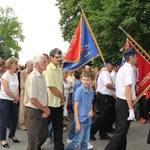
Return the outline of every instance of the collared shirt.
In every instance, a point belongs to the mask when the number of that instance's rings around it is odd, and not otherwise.
[[[121,99],[126,99],[125,94],[125,86],[132,84],[131,85],[131,90],[132,96],[132,100],[135,100],[136,99],[135,88],[136,80],[134,74],[133,66],[131,64],[127,63],[125,63],[119,70],[116,77],[116,96]]]
[[[113,83],[115,84],[116,80],[116,76],[117,74],[114,70],[110,73]]]
[[[74,101],[80,102],[79,103],[78,110],[79,122],[82,122],[88,119],[92,120],[90,119],[92,118],[88,118],[88,114],[90,110],[92,101],[94,98],[94,92],[92,88],[90,86],[89,89],[88,93],[87,91],[83,85],[82,85],[76,90],[75,95]]]
[[[112,81],[110,74],[107,70],[106,68],[102,68],[98,77],[98,83],[97,90],[96,91],[104,95],[108,95],[112,96],[114,91],[115,90],[108,89],[105,85],[109,84],[113,84]]]
[[[18,89],[19,83],[17,74],[15,72],[13,75],[8,72],[10,71],[6,71],[2,76],[1,81],[3,79],[7,81],[9,86],[9,90],[15,95],[19,94],[18,93]],[[2,99],[6,99],[12,101],[15,99],[7,95],[4,89],[3,84],[2,82],[1,86],[0,97]]]
[[[57,108],[55,107],[60,107],[60,101],[61,99],[53,94],[50,90],[49,87],[51,86],[56,87],[59,91],[63,93],[63,80],[62,71],[60,67],[57,67],[51,62],[47,67],[46,71],[44,73],[45,80],[46,82],[48,97],[48,106],[54,107]]]
[[[24,99],[25,87],[25,82],[27,78],[27,76],[31,73],[26,70],[28,69],[24,69],[20,74],[20,87],[21,91],[20,98],[22,101]]]
[[[30,99],[33,98],[37,99],[43,106],[47,106],[47,92],[44,76],[41,74],[35,69],[28,75],[25,85],[25,93],[24,102],[25,106],[32,107],[30,108],[39,109],[36,107],[31,103],[30,104]]]

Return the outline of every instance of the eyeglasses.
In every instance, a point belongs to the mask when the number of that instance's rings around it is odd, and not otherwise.
[[[63,57],[59,56],[53,56],[57,59],[61,59]]]

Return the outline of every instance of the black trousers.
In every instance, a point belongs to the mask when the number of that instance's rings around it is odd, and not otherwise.
[[[111,100],[110,97],[112,97],[107,95],[103,95],[99,93],[98,93],[96,98],[97,102],[97,107],[99,111],[100,115],[95,120],[92,124],[91,129],[91,135],[94,136],[97,132],[98,131],[99,131],[99,135],[102,136],[106,136],[107,134],[107,128],[109,113],[111,104]]]
[[[127,119],[129,115],[129,111],[127,110],[129,110],[126,100],[122,100],[118,98],[116,102],[116,131],[114,135],[109,142],[105,149],[106,150],[126,150],[127,140],[127,136],[126,138],[128,131],[131,121],[128,121]]]
[[[109,112],[108,121],[107,130],[108,132],[112,130],[113,129],[113,125],[116,121],[116,110],[115,105],[116,101],[114,97],[112,96],[110,97],[111,103]]]
[[[34,109],[29,107],[26,107],[25,110],[25,124],[27,128],[28,142],[27,150],[41,150],[41,147],[47,138],[48,132],[48,120],[46,118],[42,118],[42,113],[44,112],[38,109]]]
[[[147,144],[150,144],[150,129],[148,135],[147,140]]]
[[[52,120],[52,124],[54,133],[54,150],[64,150],[63,137],[63,108],[62,106],[60,107],[55,108],[53,107],[49,107],[50,111],[50,116],[48,118],[48,125]]]
[[[14,104],[13,101],[8,100],[4,99],[0,99],[0,139],[2,140],[6,140],[6,133],[9,122],[11,119],[11,123],[9,135],[10,137],[14,137],[15,135],[16,130],[18,122],[18,104]]]
[[[146,99],[146,95],[144,95],[140,98],[139,102],[140,106],[140,117],[146,119],[147,121],[148,111],[149,113],[149,108],[150,100],[148,99]]]

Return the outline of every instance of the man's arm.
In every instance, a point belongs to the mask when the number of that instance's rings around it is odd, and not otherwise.
[[[134,108],[133,110],[132,96],[131,88],[131,84],[126,86],[125,87],[125,95],[129,109],[129,118],[128,116],[127,120],[134,120],[135,119]]]
[[[50,115],[50,111],[48,107],[47,106],[43,106],[38,100],[39,99],[33,98],[30,99],[31,104],[32,104],[36,107],[44,112],[48,115]]]
[[[56,87],[52,86],[50,86],[49,89],[54,95],[60,98],[61,98],[61,104],[63,104],[64,103],[66,99],[64,95],[62,95],[64,94],[60,92]]]
[[[131,88],[131,84],[126,86],[125,87],[125,95],[129,109],[129,110],[133,109],[132,97]]]
[[[109,83],[105,85],[107,88],[111,90],[115,90],[115,88],[113,84],[112,84]]]

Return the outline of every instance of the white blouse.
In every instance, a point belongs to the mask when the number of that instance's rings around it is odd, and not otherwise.
[[[15,95],[17,95],[19,83],[17,74],[15,72],[13,75],[8,72],[10,71],[6,71],[2,76],[1,81],[1,85],[0,98],[3,99],[9,100],[12,101],[15,99],[11,97],[6,94],[3,86],[3,82],[2,79],[4,79],[8,82],[9,86],[9,90]]]

